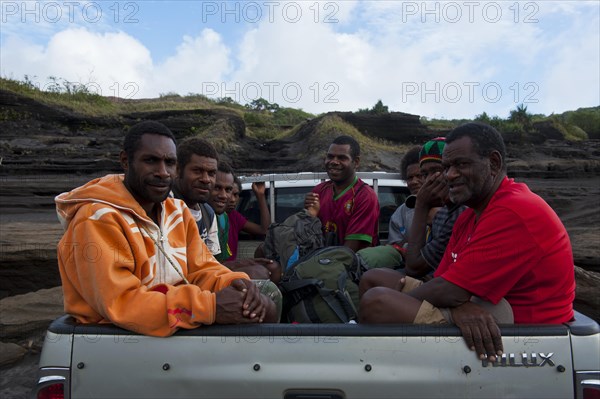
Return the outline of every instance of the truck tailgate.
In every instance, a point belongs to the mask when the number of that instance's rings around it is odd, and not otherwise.
[[[156,338],[138,335],[74,334],[71,385],[71,398],[127,397],[132,398],[367,398],[432,398],[531,397],[560,398],[573,397],[573,370],[569,332],[565,326],[503,328],[504,356],[494,365],[479,360],[467,348],[455,327],[326,325],[263,325],[259,326],[213,326],[179,333],[171,338]],[[544,335],[533,334],[544,330]]]

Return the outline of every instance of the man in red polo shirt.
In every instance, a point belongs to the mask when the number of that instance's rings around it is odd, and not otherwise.
[[[418,285],[409,278],[401,278],[397,290],[378,286],[365,292],[361,300],[360,322],[381,323],[386,322],[441,323],[453,322],[461,329],[467,345],[483,358],[487,355],[491,361],[502,352],[502,343],[499,330],[494,317],[482,307],[470,301],[475,296],[482,305],[496,305],[504,298],[512,309],[515,323],[545,323],[558,324],[570,321],[574,316],[572,304],[575,294],[574,266],[571,245],[567,232],[557,215],[543,199],[531,192],[525,184],[515,182],[506,176],[506,151],[501,135],[490,126],[479,123],[467,123],[447,134],[442,160],[451,202],[469,207],[457,220],[443,258],[431,281]]]
[[[330,180],[319,184],[305,197],[305,208],[312,214],[321,220],[326,241],[331,244],[330,237],[334,238],[334,243],[347,246],[356,252],[363,248],[376,245],[378,240],[379,203],[376,195],[372,188],[355,175],[360,163],[360,147],[357,141],[349,136],[337,136],[328,149],[325,160],[325,168]]]

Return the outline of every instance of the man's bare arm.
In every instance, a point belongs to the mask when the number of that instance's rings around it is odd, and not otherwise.
[[[407,275],[418,278],[427,274],[431,269],[421,254],[421,249],[425,246],[427,219],[429,208],[422,206],[417,206],[413,215],[413,219],[410,231],[405,260],[405,271]]]
[[[487,311],[483,308],[471,302],[467,302],[451,309],[453,321],[460,329],[463,337],[469,349],[476,352],[480,359],[486,359],[486,355],[489,361],[495,361],[497,356],[502,355],[503,351],[503,347],[500,330],[492,314]]]
[[[266,200],[264,182],[260,182],[256,183],[253,183],[252,188],[254,192],[258,202],[260,215],[260,219],[261,223],[257,224],[251,221],[246,221],[241,230],[249,234],[256,235],[264,235],[267,233],[270,223],[270,212]]]
[[[271,217],[270,213],[266,199],[266,191],[265,182],[256,182],[252,184],[252,189],[254,192],[258,202],[260,214],[260,226],[263,231],[261,234],[266,234],[268,229],[271,222]]]
[[[408,294],[413,297],[420,300],[425,300],[434,306],[439,307],[455,307],[469,301],[472,295],[470,292],[448,281],[441,277],[437,277],[411,291]]]
[[[492,315],[481,307],[470,303],[471,293],[441,277],[437,277],[411,291],[408,295],[421,300],[425,300],[435,306],[440,307],[450,308],[454,323],[459,327],[468,347],[476,352],[481,359],[487,358],[491,361],[495,361],[497,355],[502,354],[503,348],[500,331]]]

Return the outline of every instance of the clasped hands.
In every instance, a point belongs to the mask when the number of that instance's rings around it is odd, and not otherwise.
[[[268,305],[269,299],[260,293],[258,288],[252,281],[244,279],[237,279],[232,281],[231,285],[216,293],[216,317],[215,322],[218,324],[235,324],[262,323],[267,315]]]

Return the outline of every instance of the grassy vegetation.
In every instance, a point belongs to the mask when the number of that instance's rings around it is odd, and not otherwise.
[[[91,92],[85,86],[77,84],[73,84],[53,78],[53,82],[46,87],[50,90],[43,91],[38,88],[25,75],[25,80],[21,81],[10,79],[0,78],[0,88],[6,90],[28,97],[45,104],[77,112],[88,115],[95,116],[114,114],[116,110],[113,103],[106,98]]]
[[[585,132],[590,137],[600,138],[600,106],[595,107],[585,108],[580,108],[574,111],[568,111],[558,116],[564,123],[578,127]]]
[[[200,94],[189,93],[186,97],[175,93],[160,94],[159,98],[138,100],[104,97],[94,93],[90,87],[79,83],[71,83],[61,78],[49,77],[50,83],[45,86],[45,90],[41,90],[32,83],[27,75],[22,81],[0,77],[0,88],[18,94],[31,98],[44,104],[88,116],[97,116],[115,117],[127,113],[171,110],[220,109],[235,112],[246,121],[247,135],[260,139],[267,140],[285,137],[295,133],[303,122],[311,119],[316,116],[299,109],[285,108],[261,98],[244,105],[238,104],[229,97],[212,99]],[[475,116],[473,120],[485,122],[495,127],[501,132],[523,137],[527,134],[535,131],[535,122],[547,121],[568,140],[584,140],[589,137],[600,138],[600,106],[591,108],[582,108],[556,115],[533,115],[527,112],[527,107],[522,104],[511,111],[508,118],[490,116],[485,113]],[[329,136],[334,132],[355,136],[363,146],[371,146],[375,149],[389,147],[391,142],[365,137],[350,125],[335,116],[326,115],[320,122],[318,127],[319,133]],[[433,119],[422,117],[420,121],[431,130],[444,132],[470,120],[455,120]],[[389,108],[380,100],[372,108],[358,110],[358,113],[374,114],[389,114]],[[0,113],[0,121],[22,119],[29,116],[6,110]]]
[[[497,116],[490,116],[484,113],[475,116],[473,120],[489,124],[494,127],[499,131],[503,133],[524,137],[529,133],[535,132],[535,124],[538,122],[550,122],[551,126],[561,133],[565,140],[576,141],[586,140],[591,137],[596,138],[600,138],[600,107],[585,108],[581,108],[575,111],[568,111],[562,114],[553,114],[549,116],[538,114],[531,114],[527,112],[527,107],[523,105],[519,105],[516,109],[511,111],[509,117],[505,119]],[[421,122],[432,130],[447,131],[453,128],[469,121],[464,119],[457,120],[429,119],[422,117]]]
[[[307,146],[304,154],[300,154],[300,156],[310,157],[316,153],[321,154],[334,138],[340,135],[347,135],[352,137],[357,140],[361,148],[361,152],[368,153],[376,153],[381,150],[391,151],[398,150],[399,155],[403,151],[403,147],[399,147],[397,144],[383,139],[379,139],[367,136],[358,131],[354,126],[346,122],[337,115],[324,115],[318,122],[314,132],[311,136],[311,140],[307,140]],[[298,129],[296,128],[286,134],[290,136],[296,133]]]
[[[31,98],[44,104],[88,116],[109,116],[116,117],[125,113],[170,110],[215,109],[227,109],[232,110],[242,115],[241,111],[244,107],[238,104],[233,104],[223,99],[210,99],[204,95],[191,93],[185,96],[169,93],[162,95],[158,98],[138,100],[109,97],[104,97],[94,93],[90,87],[82,84],[73,84],[61,79],[53,78],[52,83],[46,86],[46,90],[41,90],[32,83],[26,76],[24,81],[4,78],[0,78],[0,88]]]
[[[201,94],[190,93],[184,96],[174,93],[165,93],[154,99],[125,99],[96,95],[87,85],[70,83],[62,79],[52,78],[51,83],[41,90],[33,84],[26,75],[24,81],[4,78],[0,78],[0,88],[18,94],[31,98],[43,104],[83,115],[98,117],[117,117],[122,114],[128,113],[173,110],[182,110],[205,109],[233,111],[245,120],[247,127],[247,134],[258,139],[272,139],[300,123],[315,116],[300,109],[280,107],[276,104],[272,104],[262,98],[245,105],[239,104],[229,97],[213,99]],[[26,116],[9,113],[1,113],[0,120],[11,120],[22,119]]]
[[[341,135],[348,135],[354,137],[362,146],[364,141],[361,133],[356,128],[342,120],[339,116],[333,115],[326,115],[319,119],[314,131],[311,136],[310,140],[306,140],[306,146],[303,153],[299,154],[299,158],[309,158],[317,154],[322,155],[324,151],[335,137]],[[297,132],[293,131],[289,134],[294,134]]]
[[[600,139],[600,106],[589,108],[581,108],[575,111],[568,111],[558,115],[553,114],[549,116],[537,114],[530,114],[524,104],[519,104],[515,109],[510,111],[507,119],[496,116],[489,117],[485,112],[475,116],[473,120],[489,124],[501,132],[516,137],[521,137],[525,139],[526,135],[536,131],[535,122],[550,122],[551,126],[561,133],[566,140],[575,141],[586,140],[591,137]],[[464,123],[471,121],[467,119],[455,119],[451,120],[441,119],[430,119],[421,116],[421,123],[433,131],[446,132]],[[387,114],[391,111],[379,99],[372,108],[360,109],[356,113],[376,115]]]
[[[225,150],[231,154],[235,154],[237,150],[241,148],[238,143],[234,128],[225,120],[222,119],[202,130],[194,132],[193,135],[203,138],[212,143],[218,152],[225,152]]]
[[[263,99],[259,99],[263,101],[260,106],[247,106],[243,116],[249,131],[248,134],[256,138],[268,140],[280,137],[286,133],[290,129],[307,120],[314,118],[315,116],[300,109],[280,107],[276,104],[270,104]],[[269,105],[264,106],[265,103]]]

